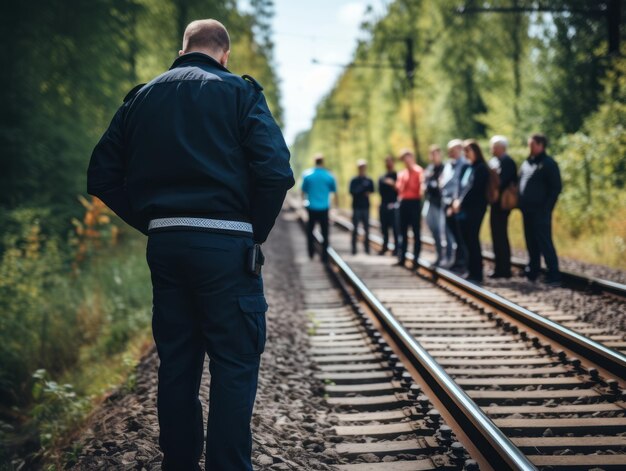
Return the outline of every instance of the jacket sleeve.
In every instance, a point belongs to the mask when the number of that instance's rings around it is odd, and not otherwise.
[[[289,164],[290,154],[280,129],[274,119],[268,107],[264,95],[259,91],[254,91],[249,97],[249,105],[243,120],[243,139],[242,146],[248,158],[250,171],[252,176],[251,201],[250,207],[255,241],[261,243],[266,240],[282,207],[287,192],[295,183],[292,170]]]
[[[562,190],[562,183],[561,179],[560,170],[556,161],[551,161],[549,166],[546,168],[547,190],[546,200],[546,205],[551,211],[555,207],[558,197]]]
[[[124,135],[123,131],[124,121],[125,105],[123,105],[114,116],[108,128],[94,149],[89,163],[87,179],[87,192],[100,199],[125,222],[141,232],[147,235],[148,223],[140,218],[131,208],[126,184],[125,153]]]
[[[482,201],[485,201],[486,187],[488,183],[489,173],[488,167],[485,165],[479,165],[475,167],[470,183],[461,191],[459,197],[462,209],[466,209],[472,207],[478,207]],[[468,165],[465,171],[469,171],[473,168]]]

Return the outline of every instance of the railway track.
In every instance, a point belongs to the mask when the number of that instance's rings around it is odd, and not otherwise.
[[[573,272],[566,270],[561,270],[564,285],[569,288],[586,291],[593,293],[603,293],[611,295],[626,301],[626,284]],[[342,226],[351,226],[350,220],[351,214],[348,210],[335,210],[336,216],[334,220]],[[526,261],[512,256],[511,263],[513,267],[523,271],[526,265]],[[423,245],[434,250],[434,238],[423,235],[421,241]],[[483,250],[482,255],[484,260],[490,263],[494,263],[495,259],[493,252]],[[370,219],[370,227],[378,231],[380,230],[380,224],[378,220],[374,219]],[[541,269],[545,272],[545,268]]]
[[[342,462],[338,467],[341,471],[388,471],[478,469],[476,463],[470,459],[464,447],[456,440],[451,428],[444,423],[436,408],[425,396],[380,335],[378,328],[350,293],[348,287],[337,274],[320,263],[311,263],[305,253],[307,248],[300,233],[291,239],[298,245],[296,252],[301,254],[295,261],[302,282],[305,286],[304,305],[311,324],[310,332],[311,351],[320,370],[318,377],[324,380],[328,403],[338,411],[334,416],[336,436],[328,439],[336,443],[335,450]]]
[[[332,269],[354,307],[356,318],[351,320],[341,313],[326,312],[317,322],[313,342],[331,402],[350,408],[352,412],[338,416],[337,435],[357,438],[337,445],[337,451],[343,455],[367,452],[379,456],[411,456],[402,466],[386,463],[353,469],[438,469],[437,460],[416,464],[415,457],[442,449],[440,468],[474,468],[473,461],[466,461],[460,445],[451,446],[451,431],[482,469],[561,469],[565,470],[626,469],[626,422],[624,397],[626,358],[619,352],[482,289],[474,287],[455,276],[423,267],[419,275],[392,265],[393,259],[349,254],[349,236],[334,232],[331,239],[334,249],[328,250]],[[606,341],[618,341],[610,335]]]

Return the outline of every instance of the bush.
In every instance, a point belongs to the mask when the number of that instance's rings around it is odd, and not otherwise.
[[[60,384],[50,379],[45,369],[39,369],[32,375],[34,382],[31,394],[35,405],[31,410],[31,416],[39,434],[39,441],[44,449],[52,444],[54,439],[69,431],[79,423],[90,406],[90,399],[78,396],[71,384]]]
[[[121,237],[102,204],[97,201],[81,200],[87,211],[82,221],[73,221],[77,231],[66,240],[43,232],[49,212],[31,208],[24,208],[4,213],[2,219],[10,230],[4,233],[0,263],[0,397],[4,408],[0,412],[0,435],[27,434],[45,450],[79,422],[95,398],[123,382],[130,369],[129,354],[136,360],[145,341],[151,317],[151,286],[145,256],[145,238],[129,236]]]

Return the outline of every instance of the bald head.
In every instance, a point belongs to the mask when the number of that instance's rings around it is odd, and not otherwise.
[[[200,52],[209,55],[225,66],[227,62],[230,51],[230,38],[228,32],[222,23],[213,19],[206,19],[204,20],[197,20],[190,23],[185,30],[183,40],[183,46],[181,51],[179,51],[179,55],[195,52]]]

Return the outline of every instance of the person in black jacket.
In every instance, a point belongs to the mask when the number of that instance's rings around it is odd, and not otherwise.
[[[562,189],[562,185],[559,167],[553,158],[546,154],[547,138],[542,134],[534,134],[528,140],[530,155],[522,165],[520,171],[519,206],[523,215],[525,237],[529,256],[529,263],[525,270],[526,277],[532,281],[537,280],[540,269],[540,259],[542,254],[548,270],[545,282],[551,285],[560,285],[561,281],[558,259],[552,238],[552,213]]]
[[[378,189],[381,200],[379,211],[380,224],[383,237],[383,245],[378,255],[384,255],[389,248],[389,231],[392,230],[394,238],[394,248],[391,255],[396,255],[399,246],[398,241],[398,219],[397,214],[398,198],[396,188],[397,173],[394,169],[394,160],[393,156],[386,156],[385,161],[386,173],[381,176],[378,181]]]
[[[370,206],[369,197],[374,190],[374,184],[371,178],[366,175],[367,163],[364,159],[357,161],[358,175],[351,180],[349,188],[350,193],[353,199],[352,204],[353,215],[352,219],[353,227],[351,243],[352,249],[352,254],[356,254],[357,248],[358,226],[362,225],[365,233],[364,240],[364,251],[369,254],[369,212]]]
[[[479,145],[473,140],[465,140],[464,145],[465,154],[469,162],[461,177],[460,182],[459,198],[453,202],[453,209],[457,214],[460,225],[461,234],[468,251],[468,273],[466,277],[469,281],[477,283],[482,282],[483,276],[482,257],[479,236],[480,229],[487,207],[487,188],[489,177],[489,170]]]
[[[130,92],[92,153],[88,174],[88,193],[98,197],[129,224],[148,235],[147,260],[152,274],[153,294],[152,329],[159,357],[157,408],[164,470],[199,470],[199,462],[204,446],[204,423],[199,393],[205,356],[208,352],[211,382],[206,445],[206,468],[213,470],[252,470],[250,422],[255,398],[260,359],[266,340],[265,315],[267,308],[259,267],[263,261],[259,244],[265,241],[280,211],[288,189],[294,185],[289,152],[281,132],[269,110],[260,85],[250,77],[233,75],[226,67],[230,51],[230,39],[226,28],[216,20],[203,20],[191,22],[184,32],[183,47],[170,70]]]
[[[517,168],[515,163],[511,157],[507,154],[508,140],[503,136],[493,136],[490,141],[491,152],[493,156],[488,165],[499,174],[499,190],[500,198],[490,206],[490,224],[495,260],[495,267],[494,272],[490,274],[490,278],[511,278],[511,251],[508,236],[508,221],[511,211],[507,209],[502,209],[500,200],[503,192],[512,185],[517,182]]]

